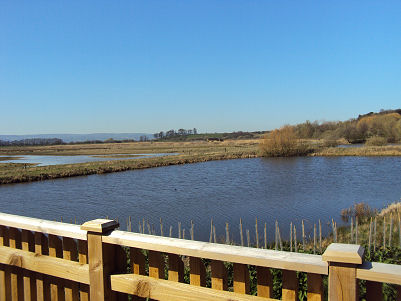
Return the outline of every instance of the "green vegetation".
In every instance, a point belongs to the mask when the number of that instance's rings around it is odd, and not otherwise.
[[[365,260],[373,262],[378,262],[394,264],[401,264],[401,250],[398,231],[393,231],[393,245],[390,247],[377,244],[376,248],[370,247],[366,238],[368,234],[370,219],[376,217],[378,220],[377,227],[382,231],[383,224],[378,221],[383,220],[385,216],[388,221],[392,218],[398,217],[398,213],[401,213],[401,203],[392,204],[379,212],[371,208],[366,203],[358,203],[351,207],[343,210],[340,214],[348,219],[357,217],[361,223],[359,225],[359,236],[361,240],[357,242],[365,248]],[[298,252],[310,254],[322,254],[328,245],[333,242],[333,235],[329,235],[323,240],[322,247],[322,252],[318,247],[314,252],[312,243],[307,243],[304,251],[302,242],[297,243]],[[273,298],[277,299],[281,299],[282,295],[282,271],[278,269],[270,269],[272,274],[273,286]],[[307,300],[307,273],[297,272],[298,284],[298,300]],[[255,296],[257,292],[257,273],[256,266],[248,265],[250,277],[250,293]],[[396,300],[397,294],[396,285],[383,284],[383,292],[384,300]],[[224,262],[227,272],[228,287],[229,291],[233,291],[233,263],[229,262]],[[349,227],[339,228],[338,241],[347,243],[351,240]],[[211,287],[211,260],[205,259],[201,259],[206,269],[206,287]],[[184,283],[190,283],[189,257],[182,257],[184,264]],[[366,281],[359,281],[360,300],[366,300]],[[325,295],[323,300],[327,300],[328,286],[328,280],[327,276],[323,276],[323,282]],[[142,250],[146,261],[145,271],[148,272],[148,251]],[[290,251],[290,243],[287,241],[283,241],[283,251]],[[166,266],[165,271],[165,277],[167,280],[168,261],[166,255],[165,257]],[[130,267],[129,260],[130,260],[128,248],[126,247],[128,267]],[[383,237],[378,232],[377,242],[381,241]],[[274,249],[274,244],[269,244],[267,249]],[[398,226],[399,220],[397,219],[398,223],[394,223],[394,229]],[[130,268],[126,272],[131,273]]]
[[[258,139],[265,133],[260,131],[254,132],[245,132],[241,131],[228,133],[201,133],[203,134],[198,133],[196,128],[191,130],[180,129],[176,131],[174,129],[164,132],[163,131],[154,134],[154,138],[158,141],[206,141],[210,139],[218,139],[221,141],[225,140],[250,139]]]

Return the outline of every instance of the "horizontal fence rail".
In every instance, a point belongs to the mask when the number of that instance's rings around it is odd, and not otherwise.
[[[364,261],[364,249],[358,245],[332,243],[322,256],[203,242],[119,231],[117,222],[103,219],[86,222],[82,226],[0,213],[0,301],[7,300],[127,300],[130,294],[134,300],[234,300],[273,300],[273,271],[280,271],[280,295],[282,300],[298,300],[299,272],[307,274],[307,300],[323,300],[327,294],[329,300],[358,300],[358,280],[366,281],[367,300],[379,300],[383,298],[382,283],[396,284],[400,300],[401,266],[397,265]],[[324,277],[328,277],[328,292],[323,289]],[[250,295],[252,285],[256,296]]]

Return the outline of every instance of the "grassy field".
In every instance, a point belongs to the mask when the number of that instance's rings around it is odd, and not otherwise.
[[[124,154],[165,153],[175,153],[178,155],[159,157],[133,159],[129,160],[123,156],[121,160],[59,165],[47,166],[35,166],[23,164],[16,164],[0,163],[0,184],[26,182],[67,177],[87,175],[156,167],[218,160],[258,157],[258,140],[231,140],[233,141],[215,142],[152,142],[130,143],[92,144],[49,146],[21,147],[0,147],[0,155],[16,155],[20,156],[27,155],[91,155],[98,156],[113,155],[110,157],[119,157]]]
[[[322,148],[315,151],[311,156],[401,156],[401,145],[389,145],[385,146],[371,146],[355,147],[339,148],[334,147]]]
[[[259,138],[250,140],[226,140],[222,142],[208,142],[204,141],[184,142],[143,142],[99,144],[83,144],[48,146],[0,147],[0,155],[6,156],[41,155],[91,155],[99,157],[106,157],[121,158],[121,160],[50,166],[35,166],[31,164],[16,164],[0,163],[0,184],[35,181],[48,179],[104,173],[163,166],[219,160],[260,157]],[[323,147],[323,142],[316,140],[306,141],[313,145],[314,151],[308,156],[401,156],[401,146],[369,146],[350,148]],[[154,153],[177,153],[173,156],[133,159],[129,154],[151,154]]]

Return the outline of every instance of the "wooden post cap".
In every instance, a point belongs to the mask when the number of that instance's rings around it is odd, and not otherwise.
[[[80,229],[92,232],[101,233],[105,233],[118,227],[119,227],[119,223],[113,220],[103,219],[94,219],[96,220],[88,221],[81,225]]]
[[[326,250],[322,256],[322,261],[333,262],[345,263],[356,264],[362,264],[363,260],[364,252],[364,248],[359,245],[351,244],[333,243],[328,246]]]

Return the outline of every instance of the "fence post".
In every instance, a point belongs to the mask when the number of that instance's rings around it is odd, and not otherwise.
[[[116,221],[104,219],[97,219],[95,220],[89,221],[81,225],[81,230],[87,230],[88,254],[90,289],[90,300],[97,300],[101,301],[106,300],[114,300],[115,297],[111,290],[109,278],[110,274],[115,268],[114,257],[114,250],[113,246],[108,246],[102,243],[102,236],[109,233],[119,226],[119,225]]]
[[[328,262],[329,266],[328,298],[329,301],[355,301],[359,299],[358,290],[358,286],[356,276],[356,267],[363,262],[364,248],[359,245],[349,244],[332,243],[328,247],[323,255],[322,259]]]

